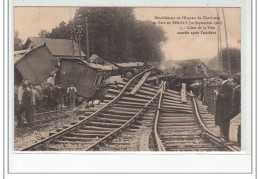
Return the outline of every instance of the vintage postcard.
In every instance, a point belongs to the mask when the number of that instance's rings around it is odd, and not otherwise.
[[[250,170],[250,155],[245,156],[241,154],[251,154],[250,106],[251,101],[250,62],[245,60],[251,52],[243,34],[248,26],[245,21],[245,12],[241,5],[188,7],[168,6],[161,7],[127,6],[86,6],[82,5],[60,6],[26,6],[18,4],[12,8],[11,54],[9,59],[12,72],[10,92],[12,96],[9,123],[9,150],[11,154],[12,171],[27,172],[93,172],[101,171],[106,172],[171,172],[174,165],[176,172],[237,172]],[[53,169],[59,165],[50,164],[43,167],[32,166],[33,160],[46,161],[49,156],[57,163],[64,161],[88,161],[100,159],[100,169],[96,170],[93,165],[86,171],[81,167]],[[180,160],[192,162],[200,161],[203,166],[190,167],[186,170],[176,163],[169,165],[165,164]],[[153,167],[143,170],[139,167],[149,158],[166,167],[157,168]],[[134,160],[140,164],[125,168],[118,165],[120,160]],[[233,162],[233,169],[223,167],[228,163],[221,165],[214,159]],[[109,161],[116,160],[108,167],[101,167],[106,164],[103,160]],[[241,169],[243,159],[245,167]],[[25,158],[27,162],[21,166]],[[250,88],[244,88],[247,84]]]
[[[240,8],[143,8],[121,7],[14,7],[14,102],[15,106],[14,131],[14,149],[20,151],[86,151],[90,150],[99,151],[241,151],[241,57],[240,53],[241,35]]]

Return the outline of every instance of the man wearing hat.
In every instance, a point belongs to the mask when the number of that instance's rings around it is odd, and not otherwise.
[[[18,92],[18,98],[19,108],[17,116],[18,122],[18,126],[19,126],[23,125],[22,116],[23,112],[25,114],[25,118],[26,118],[28,124],[30,125],[32,122],[33,114],[32,97],[32,90],[29,86],[29,83],[27,79],[24,79],[21,86],[19,87]]]
[[[229,140],[229,131],[230,123],[231,119],[232,119],[240,113],[241,113],[241,90],[240,81],[241,75],[240,73],[236,73],[233,78],[233,82],[235,83],[235,86],[233,90],[232,99],[232,107],[231,111],[228,116],[224,119],[224,135],[227,140]]]
[[[233,98],[232,109],[232,113],[235,115],[239,114],[241,111],[241,88],[240,83],[241,79],[241,75],[242,74],[238,73],[236,75],[235,73],[233,80],[236,86],[235,87],[233,93]]]
[[[58,83],[55,87],[55,97],[58,109],[60,109],[64,107],[64,101],[63,90],[60,83]]]
[[[70,107],[75,107],[75,101],[77,90],[72,83],[71,83],[69,87],[68,86],[67,91],[69,98]]]
[[[220,129],[221,135],[224,135],[223,129],[224,125],[224,119],[228,116],[231,111],[232,103],[232,90],[233,92],[231,81],[228,80],[229,74],[225,73],[223,73],[219,75],[219,79],[222,81],[221,85],[218,90],[215,90],[215,92],[217,96],[216,104],[215,119],[215,125],[219,125]]]

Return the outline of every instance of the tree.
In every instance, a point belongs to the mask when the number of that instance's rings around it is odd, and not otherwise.
[[[18,31],[15,31],[14,34],[14,50],[21,50],[22,49],[22,45],[23,41],[19,38],[19,34]]]
[[[242,72],[241,71],[241,54],[240,49],[233,48],[229,48],[229,49],[226,48],[222,50],[223,69],[223,72],[229,73],[229,68],[228,55],[228,51],[230,56],[231,72],[233,74]],[[219,58],[217,55],[211,59],[208,63],[208,67],[212,69],[217,70],[219,69]]]
[[[145,61],[157,61],[157,59],[162,60],[164,57],[161,51],[161,47],[160,46],[162,42],[166,41],[166,38],[162,29],[155,26],[152,22],[148,21],[137,21],[135,27],[133,28],[135,28],[133,36],[133,42],[136,42],[135,49],[134,47],[135,51],[136,58],[144,59],[142,60]]]
[[[163,57],[160,46],[162,42],[166,41],[166,38],[162,29],[148,21],[137,21],[133,13],[133,8],[123,7],[100,7],[96,8],[92,7],[90,8],[82,7],[76,10],[74,19],[67,24],[64,22],[52,30],[50,37],[53,38],[70,38],[72,35],[75,40],[80,36],[81,47],[84,52],[86,52],[86,17],[88,24],[88,31],[90,55],[95,54],[105,59],[115,62],[138,61],[162,61],[164,57]]]
[[[229,48],[229,49],[226,48],[222,50],[223,67],[223,71],[229,73],[229,66],[228,57],[228,53],[229,51],[230,58],[231,70],[231,74],[235,74],[236,73],[241,72],[241,58],[240,49],[233,48]]]
[[[60,26],[53,28],[51,32],[49,37],[52,38],[62,39],[66,39],[70,38],[70,32],[68,24],[63,21],[58,25]]]
[[[41,30],[38,35],[39,37],[44,38],[49,38],[50,36],[50,32],[49,32],[45,30]]]

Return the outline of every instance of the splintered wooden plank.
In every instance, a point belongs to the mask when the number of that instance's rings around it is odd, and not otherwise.
[[[143,77],[142,78],[138,83],[132,90],[130,93],[132,95],[134,95],[140,88],[149,76],[151,73],[151,71],[150,71],[146,73],[145,73]]]
[[[186,103],[187,102],[186,97],[186,84],[184,83],[182,83],[181,96],[181,101],[182,103]]]
[[[157,76],[153,76],[148,78],[147,77],[147,81],[152,81],[157,79],[159,77]]]

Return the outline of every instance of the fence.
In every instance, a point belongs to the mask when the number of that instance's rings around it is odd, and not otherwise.
[[[216,93],[215,94],[214,90],[218,90],[218,89],[220,85],[218,82],[206,82],[208,83],[204,84],[203,90],[204,94],[203,100],[203,104],[208,106],[208,110],[211,114],[215,115],[216,103],[216,98],[217,100]]]

